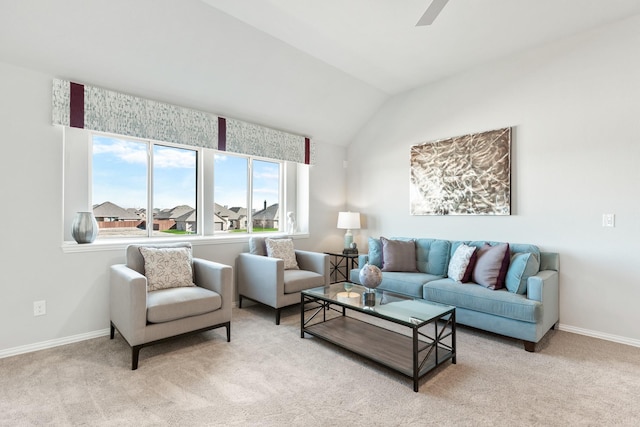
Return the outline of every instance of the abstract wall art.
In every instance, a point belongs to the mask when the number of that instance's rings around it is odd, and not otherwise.
[[[511,127],[499,129],[423,143],[412,146],[410,152],[411,169],[410,186],[410,214],[415,215],[511,215]]]

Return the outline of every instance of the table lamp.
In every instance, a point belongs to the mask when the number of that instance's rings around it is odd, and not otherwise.
[[[342,229],[347,229],[344,238],[344,249],[347,251],[352,250],[351,245],[353,242],[353,236],[350,230],[356,229],[360,229],[360,214],[357,212],[339,212],[337,224],[337,228]]]

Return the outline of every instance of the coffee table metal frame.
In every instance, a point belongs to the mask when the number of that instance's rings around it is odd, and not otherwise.
[[[413,391],[418,392],[420,378],[448,360],[456,364],[456,334],[455,307],[433,303],[385,291],[376,290],[376,305],[372,307],[363,306],[361,298],[358,302],[350,301],[339,301],[336,295],[345,288],[343,283],[301,291],[301,339],[306,333],[334,344],[405,375],[413,380]],[[367,322],[369,316],[384,320],[383,325],[389,322],[410,328],[409,335]],[[367,289],[355,284],[351,293],[356,292],[361,295]],[[366,314],[359,319],[350,316],[351,311]],[[433,335],[429,333],[432,327]]]

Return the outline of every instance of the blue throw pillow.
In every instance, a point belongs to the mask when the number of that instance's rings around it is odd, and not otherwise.
[[[527,289],[527,278],[539,272],[539,262],[537,257],[532,253],[515,253],[512,257],[505,281],[505,286],[509,292],[520,294],[525,294]]]
[[[368,242],[368,263],[376,266],[381,269],[383,264],[383,257],[382,244],[380,240],[375,238],[369,237]]]

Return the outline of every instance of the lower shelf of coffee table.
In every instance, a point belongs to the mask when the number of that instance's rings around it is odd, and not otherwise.
[[[346,316],[342,316],[304,327],[304,332],[324,340],[381,364],[410,377],[414,376],[413,365],[413,338],[363,321]],[[418,373],[419,378],[452,357],[452,350],[439,345],[437,351],[434,349]],[[419,340],[418,344],[420,352],[420,361],[434,344]]]

